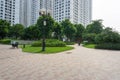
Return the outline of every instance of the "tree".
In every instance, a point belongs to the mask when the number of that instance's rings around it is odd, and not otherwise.
[[[37,19],[37,23],[36,26],[40,28],[39,29],[41,33],[41,35],[44,35],[46,37],[50,37],[53,29],[54,23],[54,22],[53,18],[49,15],[44,15],[40,16],[38,20]],[[44,27],[44,21],[46,21],[46,25]]]
[[[99,34],[95,37],[95,41],[100,44],[101,43],[120,43],[120,37],[119,33],[118,33],[114,31],[110,28],[106,27],[108,28],[106,28]]]
[[[32,25],[26,28],[25,29],[23,35],[22,39],[23,37],[23,39],[32,40],[37,40],[41,38],[41,34],[38,27],[34,25]]]
[[[21,38],[22,34],[23,36],[24,26],[21,24],[17,24],[13,25],[10,29],[9,35],[12,37],[18,39],[16,38]]]
[[[0,19],[0,39],[2,39],[6,37],[9,31],[10,23],[8,21]]]
[[[104,25],[103,27],[102,20],[96,20],[94,21],[90,24],[87,26],[86,31],[88,33],[94,33],[98,34],[102,32]]]
[[[88,43],[95,43],[95,37],[98,35],[94,33],[84,33],[82,37],[84,41],[88,41]]]
[[[62,33],[62,29],[61,25],[57,22],[55,22],[53,32],[54,32],[54,36],[55,38],[60,40]]]
[[[72,23],[67,19],[63,21],[62,22],[61,24],[63,28],[63,32],[66,37],[67,37],[67,42],[70,38],[71,41],[74,37],[76,32],[76,29]]]
[[[76,24],[75,26],[77,31],[75,35],[77,41],[81,41],[82,39],[82,35],[85,30],[85,27],[81,24]]]

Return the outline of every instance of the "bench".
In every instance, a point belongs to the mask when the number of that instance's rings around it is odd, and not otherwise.
[[[15,47],[18,48],[18,42],[12,42],[11,44],[14,49]]]

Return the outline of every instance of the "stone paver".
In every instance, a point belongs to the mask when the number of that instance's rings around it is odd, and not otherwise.
[[[75,45],[75,49],[70,51],[62,52],[63,53],[45,55],[43,54],[38,54],[24,53],[20,50],[22,49],[10,49],[11,46],[5,45],[0,45],[0,80],[120,80],[120,51],[99,50],[85,48],[80,46]]]

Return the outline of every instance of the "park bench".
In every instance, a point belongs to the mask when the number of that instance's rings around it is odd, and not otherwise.
[[[18,42],[12,41],[14,42],[11,42],[12,47],[14,48],[18,48]]]

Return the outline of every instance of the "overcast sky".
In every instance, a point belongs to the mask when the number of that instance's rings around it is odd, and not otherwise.
[[[115,30],[116,30],[120,32],[120,0],[93,0],[93,20],[100,19],[101,19],[103,20],[103,24],[107,27],[111,27]]]

